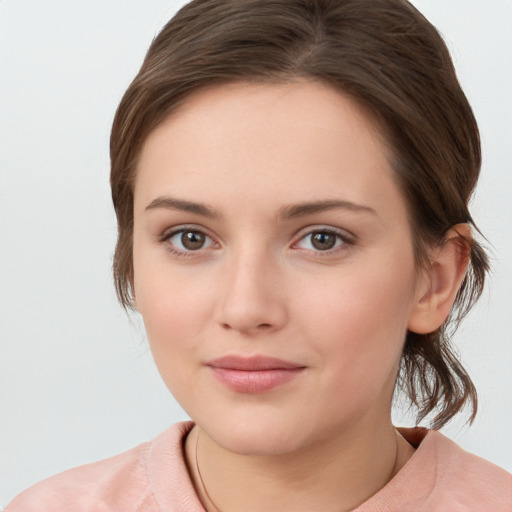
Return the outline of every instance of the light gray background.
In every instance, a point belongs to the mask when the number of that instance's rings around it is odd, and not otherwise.
[[[128,321],[115,300],[110,274],[115,228],[108,187],[108,140],[110,125],[116,105],[139,66],[152,37],[183,2],[167,0],[44,0],[1,0],[0,5],[0,445],[0,507],[28,485],[64,469],[116,454],[149,439],[172,423],[186,417],[161,382],[149,355],[139,317]],[[484,159],[483,173],[474,204],[474,216],[494,247],[494,274],[483,300],[457,336],[462,356],[481,394],[480,416],[469,430],[456,423],[445,432],[466,448],[512,471],[512,444],[510,438],[512,404],[512,174],[510,170],[512,151],[512,2],[508,0],[417,0],[413,1],[442,32],[451,48],[462,84],[474,108],[482,132]]]

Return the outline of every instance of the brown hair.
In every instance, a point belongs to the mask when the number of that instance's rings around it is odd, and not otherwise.
[[[447,230],[459,223],[473,223],[468,210],[468,202],[477,181],[481,163],[479,132],[470,106],[460,86],[447,48],[437,30],[406,0],[194,0],[182,8],[153,41],[140,70],[123,97],[114,120],[111,137],[111,188],[118,224],[118,238],[114,258],[114,279],[119,300],[125,308],[132,307],[132,272],[133,186],[138,157],[145,139],[182,101],[201,88],[235,81],[288,82],[303,78],[321,81],[349,95],[377,119],[393,152],[396,175],[408,204],[418,266],[428,265],[426,248],[443,242]],[[484,249],[474,239],[460,241],[469,251],[469,265],[452,310],[451,318],[438,330],[429,334],[407,333],[398,383],[418,409],[418,422],[434,411],[433,424],[435,429],[443,426],[468,403],[471,407],[470,422],[476,414],[477,398],[475,387],[449,345],[449,326],[455,328],[481,294],[488,265]]]

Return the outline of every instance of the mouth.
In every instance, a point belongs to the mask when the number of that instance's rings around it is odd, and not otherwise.
[[[292,381],[306,370],[305,366],[295,363],[275,358],[263,356],[244,357],[236,356],[226,356],[209,362],[205,365],[210,368],[215,378],[221,383],[233,391],[241,393],[261,393],[265,392]]]

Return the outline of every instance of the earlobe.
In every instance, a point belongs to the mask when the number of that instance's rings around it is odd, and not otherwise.
[[[425,272],[423,280],[418,292],[408,326],[408,330],[421,334],[433,332],[441,326],[448,316],[461,283],[465,275],[469,259],[469,242],[472,238],[470,225],[466,224],[458,224],[449,230],[442,245],[432,248],[430,255],[430,266]]]

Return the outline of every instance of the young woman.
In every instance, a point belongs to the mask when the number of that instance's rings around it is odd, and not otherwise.
[[[467,206],[481,167],[479,136],[473,113],[457,81],[447,49],[436,30],[404,0],[195,0],[183,8],[160,32],[118,108],[111,135],[111,185],[119,232],[113,272],[121,304],[142,314],[154,359],[165,383],[193,421],[175,425],[152,441],[118,456],[62,473],[33,487],[14,500],[7,510],[108,511],[381,511],[512,510],[512,480],[508,472],[464,451],[437,431],[467,405],[474,419],[477,404],[475,386],[450,348],[449,333],[481,294],[488,265]],[[396,429],[391,422],[392,398],[400,387],[418,409],[418,421],[431,416],[433,429]]]

